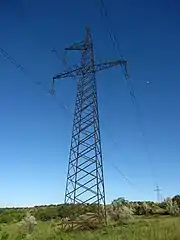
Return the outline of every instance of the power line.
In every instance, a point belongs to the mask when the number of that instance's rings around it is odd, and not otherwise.
[[[138,187],[124,174],[115,164],[111,164],[114,168],[124,179],[132,188],[134,188],[143,194],[145,194],[144,190],[143,190]]]
[[[104,16],[105,16],[107,22],[108,28],[108,33],[112,42],[114,48],[118,53],[120,56],[121,58],[122,54],[119,43],[116,36],[113,32],[110,19],[108,13],[107,9],[103,0],[100,0],[101,6],[101,15]],[[130,94],[131,100],[135,108],[137,120],[138,127],[142,126],[143,125],[141,119],[140,108],[137,99],[134,89],[133,84],[130,77],[127,78],[129,79],[125,78],[129,81],[125,81],[127,82],[128,90]],[[145,148],[146,148],[145,151],[147,153],[147,157],[151,167],[151,170],[153,179],[157,178],[156,177],[155,171],[154,169],[154,165],[151,158],[149,158],[149,153],[148,151],[143,142],[144,149]],[[141,133],[144,140],[145,133],[141,128]]]
[[[60,56],[58,54],[57,49],[56,49],[53,47],[51,51],[53,53],[54,53],[57,59],[61,60]]]
[[[42,86],[41,87],[45,93],[46,92],[48,95],[52,96],[52,90],[47,88],[44,86],[43,82],[38,79],[37,79],[34,77],[32,75],[24,66],[17,61],[6,51],[1,47],[0,48],[0,56],[1,56],[6,60],[8,61],[24,74],[32,79],[35,79],[34,82],[36,85]],[[53,98],[57,105],[65,110],[66,106],[61,104],[60,102],[56,95],[54,95],[54,98]]]
[[[105,4],[103,0],[100,0],[101,5],[102,9],[101,13],[103,17],[103,15],[104,15],[107,21],[108,26],[108,30],[109,36],[112,42],[114,47],[117,48],[117,49],[119,53],[121,58],[123,58],[122,52],[118,41],[117,40],[116,36],[113,33],[111,22],[109,17],[108,12],[106,8]]]
[[[112,163],[110,163],[111,165],[116,171],[130,186],[134,188],[138,191],[144,194],[145,194],[144,190],[140,188],[130,180],[130,178],[121,170],[119,168],[116,164]],[[103,129],[103,132],[107,134],[108,138],[108,139],[112,144],[113,146],[118,148],[119,147],[116,141],[112,138],[111,134],[107,131],[107,127],[106,130],[101,124],[101,129]]]
[[[0,48],[0,52],[1,56],[12,64],[22,72],[27,75],[31,77],[32,78],[31,74],[26,70],[28,69],[25,69],[23,65],[19,63],[9,54],[1,47]],[[43,87],[44,87],[42,83],[42,82],[37,79],[34,82],[35,84],[40,85]],[[45,87],[46,92],[49,93],[50,93],[50,89],[46,89]]]

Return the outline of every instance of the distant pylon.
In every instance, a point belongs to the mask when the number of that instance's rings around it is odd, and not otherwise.
[[[55,79],[70,77],[76,78],[77,82],[77,91],[76,102],[73,125],[72,136],[70,150],[68,169],[65,196],[65,204],[91,204],[95,206],[95,211],[100,222],[106,222],[105,188],[104,183],[103,168],[101,144],[99,120],[98,107],[95,72],[119,65],[123,66],[127,73],[127,61],[123,60],[111,61],[106,61],[102,63],[95,63],[94,59],[93,44],[89,26],[88,28],[87,26],[85,39],[81,43],[76,43],[64,50],[76,50],[80,51],[82,55],[81,60],[81,65],[67,70],[53,77],[53,90],[54,88]]]
[[[161,202],[162,198],[161,200],[161,195],[160,194],[161,190],[157,184],[155,191],[154,189],[155,192],[156,190],[157,196],[157,201],[158,203]]]

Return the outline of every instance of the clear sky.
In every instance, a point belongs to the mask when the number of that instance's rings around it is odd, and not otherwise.
[[[16,68],[2,57],[0,57],[0,179],[0,206],[26,206],[40,204],[58,203],[63,202],[72,125],[76,88],[72,79],[60,80],[56,86],[59,105],[51,98],[42,87],[34,84],[34,80],[39,79],[45,87],[49,88],[53,75],[63,70],[63,63],[50,51],[53,47],[57,48],[59,56],[63,56],[63,49],[73,43],[83,39],[86,23],[90,24],[94,41],[96,60],[120,58],[114,48],[108,35],[106,22],[100,14],[100,0],[87,1],[81,0],[50,0],[2,0],[0,4],[0,46],[4,49],[27,69],[34,77],[29,77]],[[113,28],[121,47],[123,55],[129,62],[129,66],[140,111],[138,116],[129,95],[127,86],[119,67],[98,73],[97,78],[103,154],[107,202],[117,197],[123,196],[131,200],[155,200],[156,196],[154,191],[157,181],[162,191],[163,196],[171,196],[179,193],[179,186],[180,150],[179,146],[180,126],[179,92],[180,86],[179,56],[180,52],[180,18],[179,11],[180,5],[178,0],[153,0],[149,1],[135,0],[104,0],[106,5]],[[67,59],[68,64],[76,64],[78,59],[76,53],[70,53]],[[117,168],[123,172],[130,181],[132,185],[122,177]]]

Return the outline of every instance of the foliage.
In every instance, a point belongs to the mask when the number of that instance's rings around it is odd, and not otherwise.
[[[180,209],[180,195],[177,195],[173,197],[172,200],[172,201],[177,203],[177,204]]]
[[[67,204],[43,206],[38,206],[31,208],[8,208],[0,209],[0,240],[19,240],[23,239],[36,240],[65,240],[98,239],[109,240],[114,239],[155,240],[175,240],[180,239],[180,231],[179,227],[180,221],[180,217],[172,217],[180,214],[180,195],[177,195],[172,198],[168,198],[161,203],[157,203],[148,201],[144,202],[138,201],[135,202],[127,200],[121,197],[114,200],[111,204],[107,205],[107,215],[109,220],[108,222],[111,226],[104,228],[99,223],[96,215],[98,207],[97,205],[81,204]],[[76,233],[62,233],[60,225],[64,219],[81,222],[82,229],[87,231],[76,231]],[[171,215],[173,216],[159,216],[165,214]],[[157,215],[156,219],[153,215]]]
[[[126,200],[124,199],[126,198],[120,197],[112,201],[112,205],[115,207],[122,206],[120,205],[125,205],[129,202]]]
[[[19,229],[22,236],[27,236],[25,235],[33,233],[34,229],[35,229],[35,225],[37,224],[35,217],[33,216],[29,213],[28,212],[26,216],[19,224],[19,228],[21,229]]]
[[[169,214],[172,215],[178,215],[180,213],[180,209],[176,201],[174,199],[174,202],[171,198],[167,198],[165,201],[166,205],[166,209]]]
[[[120,201],[114,201],[113,200],[112,205],[108,206],[107,210],[108,216],[110,220],[118,221],[124,219],[130,219],[133,217],[134,211],[132,207],[128,206],[122,204],[126,202],[121,203],[123,202],[122,201],[118,202]]]
[[[27,212],[29,212],[34,216],[37,221],[41,221],[43,222],[61,219],[66,218],[73,220],[78,219],[78,217],[89,212],[93,213],[97,213],[98,206],[94,204],[95,205],[83,204],[61,204],[57,205],[41,206],[36,206],[32,208],[0,208],[0,224],[4,224],[17,223],[22,221],[26,215]],[[144,202],[138,201],[139,202],[128,201],[124,198],[121,197],[114,200],[111,204],[107,205],[108,217],[117,218],[128,217],[132,216],[133,214],[138,215],[152,215],[156,214],[162,215],[167,214],[176,215],[180,213],[180,195],[176,195],[171,199],[167,199],[161,203],[157,203],[148,201]]]
[[[3,240],[7,240],[9,238],[9,234],[6,232],[2,232],[1,236],[0,234],[0,239]]]
[[[15,208],[13,209],[4,209],[0,211],[0,223],[4,223],[17,222],[21,221],[23,219],[25,212],[24,210],[15,209]]]
[[[79,221],[81,226],[80,228],[83,230],[93,230],[101,228],[101,226],[99,222],[98,218],[96,214],[92,213],[89,212],[89,213],[84,214],[80,216],[79,216],[77,220]]]
[[[162,216],[156,219],[155,217],[149,218],[138,216],[132,221],[127,221],[126,224],[119,226],[114,224],[105,228],[94,231],[90,230],[91,231],[77,231],[69,233],[55,232],[55,226],[51,228],[50,227],[51,224],[48,222],[39,222],[33,233],[33,234],[27,236],[23,238],[22,236],[17,233],[17,227],[16,229],[17,224],[10,224],[5,227],[3,231],[4,238],[2,239],[7,240],[6,236],[8,233],[8,240],[20,240],[24,239],[35,240],[123,240],[121,239],[128,240],[180,240],[180,231],[179,227],[180,223],[180,217]]]
[[[143,203],[135,203],[134,205],[135,213],[138,215],[147,215],[151,213],[152,211],[152,206],[149,204],[145,202],[141,202]]]

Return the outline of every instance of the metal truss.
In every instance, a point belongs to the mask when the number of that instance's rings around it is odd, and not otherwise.
[[[53,77],[53,90],[54,88],[54,84],[56,79],[64,78],[73,76],[77,78],[77,93],[75,109],[71,142],[68,169],[67,180],[65,194],[65,203],[76,204],[92,204],[97,206],[97,216],[100,221],[106,222],[105,193],[101,144],[100,129],[99,122],[98,105],[96,83],[95,72],[119,65],[124,66],[127,74],[127,61],[121,60],[105,62],[96,64],[94,61],[93,44],[89,28],[87,26],[85,40],[77,44],[74,44],[65,50],[79,50],[82,54],[81,65],[58,74]]]

